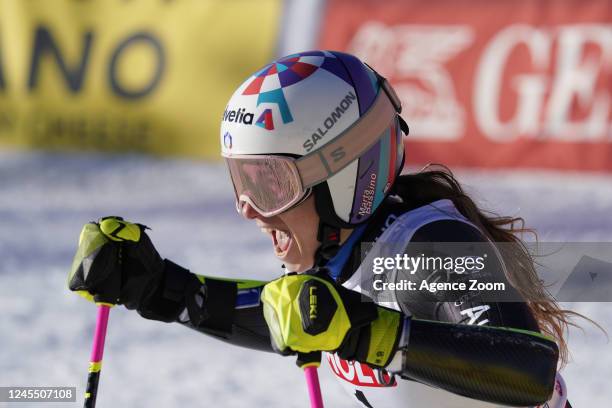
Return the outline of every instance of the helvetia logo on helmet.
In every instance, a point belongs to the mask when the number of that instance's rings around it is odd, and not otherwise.
[[[253,124],[254,114],[249,112],[246,112],[245,108],[240,108],[237,110],[231,110],[227,107],[223,114],[223,121],[235,123],[240,123],[249,125]]]
[[[256,123],[257,126],[264,128],[267,130],[274,130],[274,124],[272,114],[272,110],[268,108],[263,111]]]

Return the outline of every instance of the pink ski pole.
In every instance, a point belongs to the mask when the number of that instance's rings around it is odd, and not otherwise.
[[[297,364],[304,370],[310,401],[311,408],[324,408],[317,369],[319,367],[321,359],[321,352],[314,352],[306,354],[299,353]]]
[[[304,368],[304,370],[311,404],[311,408],[324,408],[323,404],[321,391],[319,381],[318,374],[316,366],[308,366]]]
[[[97,303],[98,307],[96,324],[90,360],[88,377],[85,395],[84,408],[95,408],[102,361],[103,357],[104,345],[110,309],[113,305],[106,303]]]

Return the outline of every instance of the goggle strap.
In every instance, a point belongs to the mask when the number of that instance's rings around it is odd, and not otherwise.
[[[332,141],[328,143],[318,150],[296,160],[296,164],[301,180],[303,189],[309,188],[326,180],[339,172],[373,146],[378,141],[398,112],[385,89],[384,93],[379,91],[375,101],[368,111],[357,121]],[[387,82],[383,81],[383,90]]]
[[[379,73],[375,70],[368,64],[364,62],[365,65],[374,73],[382,88],[385,92],[393,104],[398,114],[401,114],[402,110],[401,101],[395,91],[390,85],[386,78]]]

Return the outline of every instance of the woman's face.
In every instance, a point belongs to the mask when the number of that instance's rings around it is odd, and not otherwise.
[[[254,219],[259,228],[271,238],[273,249],[277,258],[283,262],[287,270],[291,272],[303,272],[313,267],[315,253],[320,243],[317,239],[317,233],[319,222],[319,217],[315,208],[314,196],[312,195],[300,204],[278,215],[267,218],[261,215],[247,203],[243,204],[241,212],[246,219]]]

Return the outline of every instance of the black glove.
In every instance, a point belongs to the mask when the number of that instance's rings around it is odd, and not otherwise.
[[[68,288],[97,303],[122,304],[129,309],[136,309],[145,318],[169,322],[174,321],[184,308],[185,293],[198,291],[201,284],[195,275],[168,260],[163,260],[157,252],[145,231],[147,226],[128,222],[119,217],[105,217],[96,222],[87,223],[81,232],[78,249],[74,259],[68,281]]]

